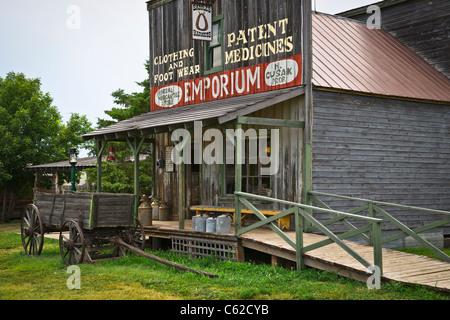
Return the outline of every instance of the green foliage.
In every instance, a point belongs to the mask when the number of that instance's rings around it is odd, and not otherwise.
[[[102,161],[102,191],[116,193],[134,193],[134,165],[130,158],[132,153],[128,145],[124,142],[114,142],[107,145],[105,153],[111,145],[114,147],[116,152],[116,161],[112,162],[108,161]],[[114,103],[121,107],[114,107],[109,110],[104,113],[114,120],[99,119],[97,123],[98,128],[105,127],[117,122],[125,120],[149,111],[150,101],[150,76],[148,72],[148,78],[141,82],[136,83],[143,88],[141,92],[125,93],[123,89],[119,89],[113,92]],[[144,161],[140,161],[140,171],[139,182],[141,194],[151,195],[152,181],[151,175],[152,171],[151,157],[149,157]],[[87,170],[88,181],[91,185],[96,186],[96,169]],[[149,62],[145,62],[145,68],[149,73]],[[141,153],[149,146],[145,143],[141,149]]]
[[[92,130],[92,126],[85,116],[81,116],[76,113],[72,114],[67,124],[63,124],[61,116],[56,106],[52,106],[53,100],[48,93],[42,92],[40,79],[29,79],[22,73],[9,72],[4,79],[0,77],[0,136],[2,140],[0,144],[0,189],[12,191],[15,195],[14,199],[30,192],[34,174],[24,169],[31,164],[36,165],[46,163],[60,161],[68,158],[67,153],[70,147],[84,146],[80,136]],[[2,219],[6,218],[2,214]]]
[[[53,142],[58,135],[61,123],[61,117],[56,107],[52,106],[52,99],[48,93],[43,93],[40,89],[40,79],[28,79],[21,73],[16,74],[10,71],[4,79],[0,77],[0,135],[2,139],[0,146],[0,161],[2,165],[1,170],[8,174],[0,174],[2,178],[2,185],[15,189],[29,178],[31,174],[23,170],[29,163],[38,164],[55,160],[56,147]]]
[[[130,158],[130,151],[127,145],[124,143],[115,142],[114,144],[108,144],[115,147],[116,153],[116,161],[102,161],[102,191],[114,193],[134,193],[134,164]],[[139,180],[140,190],[142,194],[151,195],[152,181],[151,177],[152,167],[151,159],[149,158],[143,161],[140,161],[140,173]],[[86,169],[88,183],[96,187],[96,169]]]
[[[112,96],[116,105],[121,106],[121,108],[115,107],[104,112],[114,120],[99,119],[97,124],[99,128],[105,127],[119,121],[125,120],[149,111],[150,103],[150,84],[149,61],[146,61],[144,65],[148,74],[148,78],[141,82],[135,82],[142,87],[142,92],[125,93],[123,89],[119,89],[113,92]]]

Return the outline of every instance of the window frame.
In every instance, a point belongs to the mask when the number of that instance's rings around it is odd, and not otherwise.
[[[219,45],[211,46],[210,42],[205,42],[204,49],[204,74],[206,75],[215,73],[220,72],[224,70],[224,61],[223,30],[223,24],[224,16],[225,15],[221,14],[213,17],[213,25],[219,23]],[[212,56],[212,52],[214,48],[219,46],[221,47],[221,66],[212,67],[211,64]]]

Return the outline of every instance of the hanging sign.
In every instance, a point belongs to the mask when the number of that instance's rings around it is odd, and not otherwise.
[[[192,24],[192,38],[195,40],[212,41],[212,9],[213,11],[212,5],[204,3],[198,2],[192,2],[191,8]]]

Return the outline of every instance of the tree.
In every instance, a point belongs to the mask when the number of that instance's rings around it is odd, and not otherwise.
[[[123,89],[119,89],[113,92],[114,103],[121,107],[112,107],[111,109],[104,112],[114,120],[99,119],[97,123],[98,128],[102,128],[117,122],[125,120],[149,111],[150,101],[150,84],[149,61],[146,61],[144,65],[148,73],[148,78],[141,82],[135,82],[142,87],[142,92],[125,93]],[[130,160],[131,152],[128,146],[125,142],[114,142],[114,147],[116,151],[116,161],[112,163],[107,161],[102,162],[102,190],[107,192],[126,193],[134,193],[133,168],[133,164]],[[140,162],[140,173],[139,182],[141,192],[148,195],[151,191],[152,187],[151,169],[152,165],[150,158]],[[96,172],[92,169],[87,170],[88,183],[96,185]],[[143,151],[149,144],[144,144]]]
[[[122,108],[114,107],[110,110],[103,111],[114,120],[99,119],[97,124],[100,129],[116,122],[125,120],[149,111],[150,103],[150,84],[149,61],[146,61],[144,65],[148,74],[148,78],[141,82],[135,82],[142,87],[142,92],[136,92],[129,94],[125,93],[123,89],[118,89],[111,94],[114,99],[115,104],[120,106]]]
[[[40,79],[29,79],[22,73],[9,72],[4,79],[0,77],[0,189],[3,189],[3,207],[1,220],[5,221],[13,210],[15,205],[15,198],[30,192],[34,175],[23,168],[30,164],[40,164],[67,159],[68,146],[76,146],[80,144],[80,138],[76,136],[81,133],[91,131],[91,126],[86,118],[73,114],[67,125],[62,124],[62,118],[57,108],[52,105],[53,100],[48,93],[42,92]],[[10,200],[8,208],[6,201],[10,193]]]

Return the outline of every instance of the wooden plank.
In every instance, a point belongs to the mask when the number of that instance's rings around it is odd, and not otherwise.
[[[242,124],[247,124],[267,126],[276,127],[283,127],[300,128],[304,128],[305,124],[304,125],[304,121],[290,120],[281,119],[263,118],[243,116],[238,116],[236,122]]]

